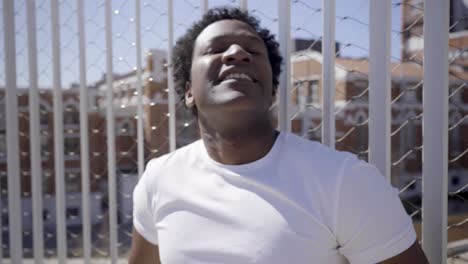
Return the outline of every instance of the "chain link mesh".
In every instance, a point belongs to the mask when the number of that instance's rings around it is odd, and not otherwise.
[[[468,239],[468,197],[468,109],[466,106],[468,102],[468,56],[467,35],[458,37],[460,28],[466,32],[468,28],[468,12],[466,9],[464,14],[460,16],[455,13],[451,14],[450,19],[451,23],[450,26],[451,36],[449,40],[449,114],[449,120],[448,137],[449,141],[448,162],[448,198],[449,202],[448,213],[448,224],[447,228],[449,249],[459,241]],[[465,248],[465,253],[454,255],[450,260],[451,263],[468,263],[468,254]],[[452,10],[459,8],[454,5],[463,5],[462,1],[452,1]]]
[[[138,179],[137,99],[138,95],[136,84],[137,55],[142,57],[142,69],[144,140],[144,162],[167,153],[169,149],[168,125],[169,121],[167,71],[168,25],[167,0],[141,1],[141,38],[142,54],[136,54],[135,23],[135,6],[133,1],[112,1],[113,89],[115,117],[115,130],[118,215],[118,253],[124,259],[130,247],[132,222],[132,190]],[[392,23],[391,104],[392,184],[399,188],[401,198],[420,235],[422,166],[422,52],[422,44],[409,52],[404,40],[422,41],[423,6],[421,1],[392,1],[392,19],[401,19],[401,23]],[[352,77],[353,81],[338,77],[336,81],[336,148],[352,152],[367,161],[368,155],[369,40],[369,19],[368,15],[369,1],[363,0],[353,4],[352,8],[337,0],[336,23],[336,71]],[[109,213],[106,118],[106,82],[105,1],[85,1],[86,70],[89,104],[88,108],[90,169],[92,254],[94,258],[109,258]],[[293,79],[290,95],[293,105],[291,119],[293,132],[308,139],[320,141],[322,124],[320,94],[320,64],[322,34],[322,8],[320,0],[293,0],[291,4],[291,15],[291,24]],[[83,257],[80,212],[75,210],[81,202],[81,184],[79,120],[79,67],[77,11],[76,3],[62,0],[60,6],[61,73],[64,107],[64,121],[67,239],[69,258]],[[468,230],[468,189],[467,72],[467,47],[451,39],[450,43],[449,112],[449,209],[448,242],[467,238]],[[52,88],[51,12],[49,0],[36,0],[38,69],[40,93],[41,150],[43,174],[43,198],[54,206],[54,180]],[[29,116],[27,88],[29,84],[26,18],[26,0],[15,1],[15,22],[17,73],[19,92],[20,147],[22,184],[24,257],[32,258],[32,228],[29,150]],[[189,0],[175,0],[173,18],[175,39],[203,14],[201,1]],[[176,147],[181,147],[198,139],[197,121],[177,98],[176,111]],[[248,1],[248,10],[274,33],[278,32],[278,7],[265,0]],[[52,209],[44,205],[44,242],[46,258],[56,258],[55,216]],[[0,166],[2,209],[2,233],[8,234],[6,198],[7,194],[6,167]],[[210,1],[210,7],[222,5],[239,6],[240,1],[231,0]],[[5,87],[4,64],[5,56],[0,51],[0,86]],[[0,162],[6,159],[4,134],[0,134]],[[453,32],[467,17],[453,17],[450,26]],[[463,255],[452,257],[453,263],[468,263]],[[307,71],[299,74],[301,60],[309,62]],[[8,239],[2,239],[3,255],[8,256]],[[4,35],[3,18],[0,22],[0,36]],[[411,14],[412,19],[402,18],[404,12]],[[4,93],[0,93],[0,101],[3,105]],[[3,40],[0,47],[3,51]]]

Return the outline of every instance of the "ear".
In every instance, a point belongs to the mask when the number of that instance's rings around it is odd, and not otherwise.
[[[189,108],[191,108],[195,106],[195,102],[191,89],[191,83],[189,82],[187,82],[185,86],[185,105]]]

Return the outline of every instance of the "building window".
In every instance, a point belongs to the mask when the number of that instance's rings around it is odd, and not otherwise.
[[[460,127],[458,126],[451,131],[450,132],[450,151],[457,155],[458,154],[461,152],[461,144]]]
[[[68,105],[67,107],[66,105],[64,116],[64,124],[67,125],[78,125],[79,123],[79,112],[78,112],[76,107],[72,105]]]
[[[123,123],[121,127],[121,131],[124,133],[129,131],[130,127],[130,125],[126,122],[124,123]]]
[[[79,208],[67,208],[66,211],[66,216],[67,220],[71,220],[75,219],[79,217]]]
[[[43,220],[46,221],[51,218],[51,216],[50,212],[46,209],[44,209],[43,212]]]
[[[5,130],[0,130],[0,160],[6,158],[6,141],[5,134],[6,136]]]
[[[301,104],[300,100],[302,88],[303,83],[301,82],[303,81],[298,81],[294,82],[294,92],[295,96],[294,101],[296,105],[296,106],[300,106]]]
[[[452,102],[457,103],[461,103],[462,101],[462,94],[464,89],[460,87],[464,86],[464,84],[460,84],[462,85],[453,85],[451,86],[449,92],[450,90],[450,94],[451,93],[455,92],[450,99]]]
[[[365,122],[365,118],[367,118],[362,114],[360,114],[357,119],[356,130],[357,135],[356,144],[356,150],[360,152],[366,150],[368,145],[367,143],[366,132],[367,126],[363,124]]]
[[[460,178],[457,176],[455,175],[451,177],[451,182],[452,186],[458,186],[460,183]]]
[[[49,136],[45,135],[41,135],[41,154],[42,160],[48,160],[50,155],[49,148]]]
[[[405,88],[407,89],[404,95],[404,97],[405,101],[410,102],[416,102],[417,100],[417,93],[415,89],[415,87],[418,85],[416,84],[409,84],[411,85]]]
[[[133,125],[130,120],[125,120],[120,122],[119,122],[117,126],[117,134],[120,135],[125,135],[130,136],[134,134],[134,130]]]
[[[8,226],[9,224],[9,218],[8,214],[5,214],[1,213],[2,217],[2,225]]]
[[[399,149],[398,156],[399,158],[403,156],[406,153],[407,149],[407,135],[406,130],[404,127],[399,133],[399,143],[397,147]]]
[[[348,99],[352,100],[354,96],[355,97],[359,98],[360,100],[367,101],[368,99],[368,92],[364,93],[364,91],[366,91],[368,89],[369,85],[368,81],[364,80],[359,80],[354,82],[354,86],[355,88],[353,94],[352,92],[350,96],[346,96],[348,97]]]
[[[319,93],[318,88],[318,81],[316,80],[312,80],[308,82],[308,98],[307,102],[308,104],[315,103],[319,103],[320,101]]]
[[[449,145],[449,153],[453,155],[458,155],[461,151],[461,145],[462,145],[460,129],[461,124],[455,125],[463,118],[462,115],[458,112],[454,112],[450,114],[450,120],[449,122],[450,126],[456,126],[451,130],[449,130],[449,140],[450,138]]]
[[[54,176],[51,170],[45,169],[42,172],[42,176],[44,180],[42,182],[42,188],[45,193],[54,193],[55,191],[53,187],[54,181]]]
[[[408,121],[406,129],[406,137],[407,149],[413,149],[418,146],[416,146],[416,132],[414,120],[408,119]],[[417,157],[414,151],[408,157],[408,159],[414,159]]]
[[[318,81],[316,80],[310,80],[308,81],[301,81],[296,84],[298,88],[297,87],[296,105],[300,106],[301,107],[305,107],[309,106],[314,103],[319,103],[320,101],[319,93],[318,88]]]
[[[41,104],[40,107],[40,122],[41,126],[47,126],[49,122],[49,112],[45,106]]]
[[[412,120],[408,120],[407,127],[407,139],[408,145],[410,148],[414,148],[415,146],[415,135],[414,122]]]
[[[468,24],[467,20],[468,14],[468,2],[461,0],[452,0],[450,4],[450,26],[451,24],[450,31],[453,32],[457,32],[462,31],[468,29]]]
[[[7,177],[6,172],[0,174],[0,197],[3,197],[8,195],[8,181]]]
[[[80,172],[81,171],[72,169],[72,171],[66,173],[66,192],[69,193],[76,193],[81,192],[81,177]]]
[[[71,158],[76,158],[79,152],[80,143],[79,138],[75,137],[71,137],[69,138],[65,138],[64,141],[64,150],[66,157]]]

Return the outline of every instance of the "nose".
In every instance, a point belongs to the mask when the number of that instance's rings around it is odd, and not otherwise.
[[[223,63],[238,62],[250,62],[251,60],[251,54],[241,47],[240,45],[236,44],[232,44],[223,54],[221,58]]]

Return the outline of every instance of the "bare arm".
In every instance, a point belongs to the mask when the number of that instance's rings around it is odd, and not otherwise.
[[[380,264],[427,264],[429,263],[427,259],[418,242],[416,241],[412,246],[403,252],[398,255],[391,258],[387,260],[380,262]]]
[[[133,228],[132,243],[129,260],[129,264],[161,264],[159,256],[159,250],[158,246],[150,243]]]

